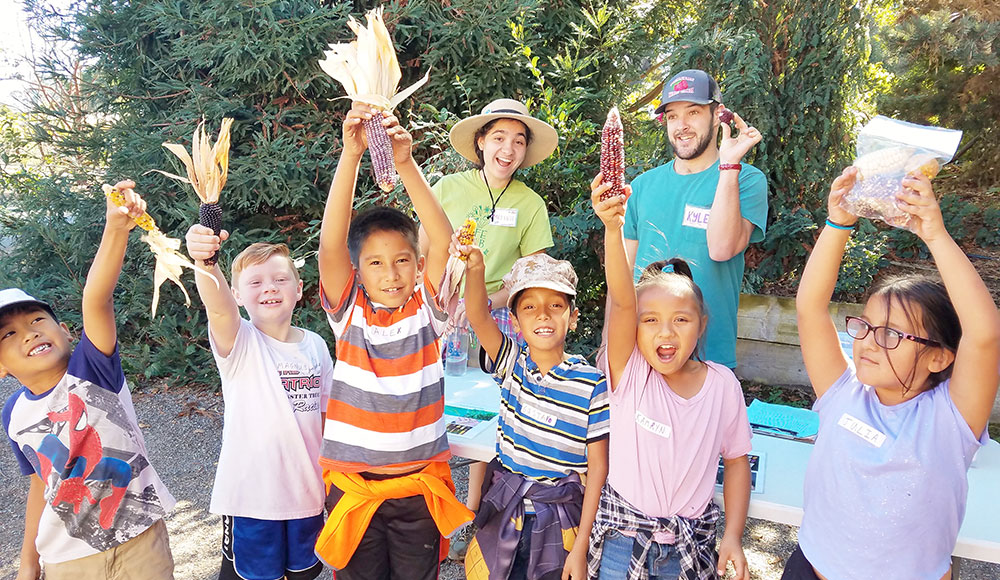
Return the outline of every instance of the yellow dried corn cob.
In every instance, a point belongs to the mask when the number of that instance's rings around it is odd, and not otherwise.
[[[908,160],[904,168],[905,172],[909,174],[915,171],[919,171],[932,180],[939,172],[941,168],[940,162],[933,154],[925,153],[921,153],[913,156]]]
[[[107,197],[117,206],[122,207],[125,203],[124,197],[120,190],[108,184],[104,184],[101,189]],[[158,229],[154,220],[146,211],[140,217],[131,217],[139,227],[147,231],[156,231]]]
[[[881,149],[868,153],[857,158],[853,164],[859,170],[859,178],[863,180],[875,175],[891,173],[902,173],[907,162],[916,150],[910,147],[898,146]]]
[[[470,218],[465,220],[459,231],[457,238],[458,243],[462,245],[469,245],[473,244],[477,225],[476,224],[475,220]],[[463,255],[459,258],[464,261],[467,260],[467,255]]]

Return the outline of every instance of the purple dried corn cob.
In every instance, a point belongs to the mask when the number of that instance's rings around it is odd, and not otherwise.
[[[601,201],[606,200],[624,193],[624,153],[623,128],[617,107],[613,107],[609,112],[602,131],[600,165],[603,182],[610,185],[610,189],[601,195]]]
[[[364,120],[363,124],[366,134],[375,180],[382,191],[387,193],[393,191],[396,185],[398,177],[395,167],[391,141],[383,124],[381,114],[375,114],[372,118]]]
[[[220,235],[222,227],[222,211],[220,206],[216,203],[202,203],[199,208],[199,224],[212,229],[215,235]],[[218,257],[218,252],[215,252],[212,256],[204,261],[205,265],[210,266],[216,264]]]

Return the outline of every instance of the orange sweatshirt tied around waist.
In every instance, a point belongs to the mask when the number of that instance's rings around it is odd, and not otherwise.
[[[430,463],[419,472],[383,480],[366,480],[358,473],[347,473],[325,470],[323,476],[329,492],[331,484],[345,493],[331,511],[324,527],[317,540],[315,553],[336,570],[346,567],[358,546],[374,514],[383,501],[422,495],[433,519],[442,535],[447,539],[473,518],[473,513],[457,499],[449,465],[445,462],[436,461]]]

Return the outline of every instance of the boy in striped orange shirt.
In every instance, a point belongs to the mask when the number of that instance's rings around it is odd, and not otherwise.
[[[337,340],[333,385],[329,400],[320,461],[327,487],[328,520],[317,542],[316,553],[337,571],[338,580],[373,579],[432,579],[438,576],[442,536],[448,537],[473,516],[455,497],[448,463],[450,453],[444,429],[443,371],[438,340],[448,316],[435,305],[435,282],[442,278],[453,229],[411,154],[412,136],[391,116],[355,102],[343,125],[343,148],[324,213],[319,252],[322,301]],[[382,121],[391,140],[396,169],[431,242],[427,257],[420,255],[415,221],[398,210],[378,206],[350,220],[360,157],[367,147],[362,121],[373,118]]]

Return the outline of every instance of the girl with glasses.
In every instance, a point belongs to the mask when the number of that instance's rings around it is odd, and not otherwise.
[[[1000,380],[1000,316],[987,288],[960,247],[947,233],[929,179],[920,173],[906,177],[896,198],[897,206],[911,216],[909,228],[928,246],[941,277],[907,276],[891,279],[873,292],[860,317],[847,317],[846,330],[854,339],[852,363],[840,350],[836,327],[828,312],[844,250],[857,217],[840,208],[840,201],[859,177],[853,166],[834,179],[828,201],[829,218],[809,258],[797,294],[798,325],[805,366],[816,395],[821,428],[806,472],[803,521],[799,534],[799,545],[786,564],[783,580],[820,579],[938,580],[951,577],[951,555],[965,511],[968,468],[977,449],[987,441],[986,427]]]

